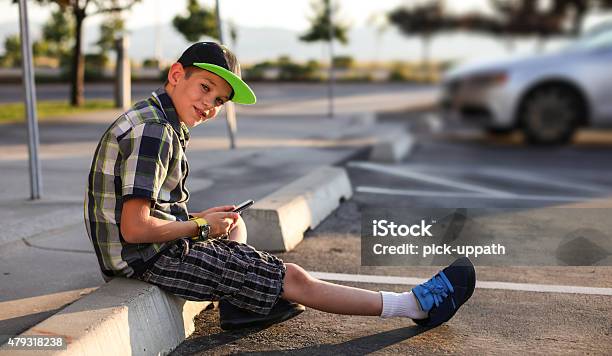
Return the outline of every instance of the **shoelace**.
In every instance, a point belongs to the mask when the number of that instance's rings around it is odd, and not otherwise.
[[[425,296],[430,293],[436,306],[438,306],[449,294],[454,292],[452,285],[448,279],[442,271],[441,271],[425,283],[421,284],[425,289],[423,292]],[[453,304],[453,308],[456,308],[454,298],[450,298]]]

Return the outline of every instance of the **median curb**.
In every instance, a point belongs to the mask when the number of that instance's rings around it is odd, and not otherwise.
[[[63,350],[45,350],[45,354],[60,355],[137,355],[168,354],[195,330],[193,318],[212,303],[210,302],[191,302],[164,292],[157,287],[140,281],[122,278],[116,278],[89,295],[75,302],[61,311],[24,332],[20,336],[41,335],[53,337],[63,337],[68,347]],[[4,345],[0,349],[0,354],[10,350],[11,355],[38,355],[41,351],[27,350],[13,350]]]
[[[399,133],[394,133],[388,136],[386,140],[381,141],[374,145],[370,153],[369,160],[378,162],[395,163],[400,162],[408,155],[409,155],[415,146],[415,140],[412,134],[405,132],[397,132]]]
[[[347,200],[352,196],[352,188],[347,174],[344,168],[324,166],[295,181],[255,203],[252,208],[246,211],[243,215],[248,231],[248,243],[256,248],[267,251],[284,252],[293,249],[302,239],[306,230],[313,229],[334,210],[338,207],[342,199]]]

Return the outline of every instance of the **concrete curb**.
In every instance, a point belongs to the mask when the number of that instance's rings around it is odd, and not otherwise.
[[[381,141],[372,148],[369,159],[372,161],[393,163],[400,162],[411,152],[415,145],[415,140],[413,136],[406,132],[401,132],[399,133],[395,133],[389,136],[385,141]]]
[[[45,354],[54,355],[123,355],[128,354],[137,355],[168,354],[195,330],[193,318],[212,303],[210,302],[190,302],[163,292],[157,287],[140,281],[121,278],[116,278],[89,295],[77,301],[56,314],[23,333],[22,336],[31,335],[62,336],[67,342],[67,350],[45,350]],[[11,355],[38,355],[41,351],[21,350],[13,350],[4,345],[0,349],[0,354],[10,350]]]
[[[343,168],[324,166],[297,180],[255,203],[252,208],[246,211],[243,216],[249,232],[248,243],[261,250],[272,251],[289,251],[302,241],[304,232],[308,229],[313,229],[334,210],[339,206],[341,199],[349,199],[352,195],[352,188],[346,172]]]

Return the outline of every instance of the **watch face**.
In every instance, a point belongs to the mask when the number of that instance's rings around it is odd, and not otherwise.
[[[200,227],[200,238],[203,240],[209,239],[208,238],[210,227],[210,225],[206,224]]]

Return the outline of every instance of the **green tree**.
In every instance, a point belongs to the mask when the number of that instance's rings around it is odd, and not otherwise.
[[[36,0],[43,4],[54,4],[58,5],[63,13],[70,14],[74,23],[74,39],[72,51],[72,60],[70,73],[71,81],[71,85],[70,102],[72,106],[81,106],[84,101],[84,84],[85,62],[82,47],[82,33],[84,20],[88,17],[99,14],[120,12],[128,9],[141,0]]]
[[[314,15],[310,18],[311,26],[310,28],[306,33],[299,37],[300,41],[309,42],[323,41],[327,42],[331,41],[330,34],[333,31],[333,38],[344,44],[348,44],[348,39],[347,34],[349,26],[334,18],[332,31],[330,31],[330,13],[338,14],[339,7],[336,3],[332,6],[329,0],[314,0],[310,2]]]
[[[350,56],[346,55],[342,55],[340,56],[334,56],[333,61],[334,67],[344,69],[348,69],[352,67],[354,63],[354,59]]]
[[[45,23],[42,28],[42,38],[38,41],[34,43],[34,53],[40,55],[57,58],[61,67],[65,68],[69,67],[70,59],[70,51],[73,46],[74,36],[74,22],[71,16],[59,8],[52,12],[50,17]]]
[[[219,38],[216,16],[214,10],[205,6],[200,5],[197,0],[189,0],[187,6],[187,16],[176,15],[173,20],[173,25],[189,42],[198,42],[202,36],[208,36],[215,39]]]
[[[96,44],[98,46],[100,55],[106,55],[115,48],[115,40],[123,35],[125,31],[125,22],[119,13],[113,13],[108,16],[105,21],[101,23],[100,28],[100,36]]]
[[[309,62],[305,65],[301,65],[298,63],[293,62],[289,56],[280,56],[277,61],[277,65],[279,69],[279,75],[278,79],[282,81],[307,81],[315,79],[315,72],[318,68],[314,64],[313,62]]]
[[[70,15],[59,8],[52,12],[48,21],[43,25],[42,32],[42,40],[48,43],[47,52],[46,54],[52,56],[60,56],[69,53],[74,36],[74,22]]]
[[[447,29],[449,24],[441,0],[436,0],[429,3],[425,3],[411,8],[405,7],[398,8],[390,12],[388,16],[390,23],[398,27],[402,33],[408,36],[413,35],[420,35],[422,43],[422,62],[425,66],[427,77],[431,79],[431,70],[429,50],[432,38],[435,33]]]
[[[6,37],[4,43],[4,47],[5,53],[2,58],[3,66],[12,67],[17,67],[21,66],[21,47],[19,35],[12,35]]]
[[[9,67],[21,67],[22,63],[21,50],[21,43],[19,35],[15,34],[6,37],[4,43],[5,54],[0,57],[0,66]],[[42,41],[36,41],[33,46],[33,54],[36,58],[38,56],[45,55],[48,51],[48,47],[46,42]]]
[[[228,24],[229,33],[231,41],[232,49],[235,50],[237,46],[238,36],[238,30],[237,26],[234,21],[230,20],[229,19]]]

